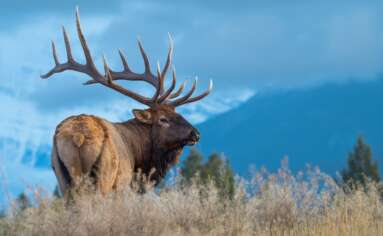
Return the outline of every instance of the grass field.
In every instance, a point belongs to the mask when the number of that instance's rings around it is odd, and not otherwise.
[[[247,181],[238,179],[234,199],[224,198],[213,186],[201,187],[195,185],[184,187],[177,183],[159,190],[150,190],[145,194],[137,194],[129,188],[104,197],[99,194],[82,194],[75,197],[75,204],[66,205],[63,200],[46,196],[40,191],[35,192],[34,206],[20,212],[15,205],[10,211],[7,217],[0,219],[0,235],[322,235],[326,236],[353,235],[383,235],[383,206],[379,192],[375,184],[370,184],[367,190],[345,190],[337,185],[332,178],[315,169],[308,170],[294,175],[286,168],[282,168],[276,173],[269,173],[265,171],[254,172],[253,178]]]

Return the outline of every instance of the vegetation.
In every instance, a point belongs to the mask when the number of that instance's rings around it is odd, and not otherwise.
[[[347,193],[330,177],[316,169],[308,169],[293,176],[288,168],[284,166],[275,173],[270,173],[264,170],[255,172],[253,178],[248,181],[241,179],[237,181],[232,199],[220,197],[220,191],[212,181],[205,185],[197,185],[195,180],[187,186],[182,184],[182,179],[176,179],[174,187],[155,191],[149,189],[146,194],[138,194],[130,188],[104,196],[100,194],[89,194],[85,192],[75,197],[75,203],[65,206],[63,199],[52,198],[42,194],[35,194],[34,205],[17,214],[12,210],[6,218],[0,219],[0,235],[383,235],[383,206],[375,182],[366,182],[367,191],[356,188]]]
[[[23,211],[28,208],[31,207],[31,203],[26,193],[23,192],[22,194],[21,192],[15,201],[15,206],[18,212],[19,210],[19,212]]]
[[[182,164],[180,174],[169,181],[172,185],[154,189],[153,184],[146,181],[144,176],[134,177],[140,181],[121,190],[105,195],[94,193],[93,187],[78,189],[73,196],[73,202],[68,203],[59,197],[57,187],[52,197],[45,195],[40,191],[34,191],[34,200],[29,200],[26,193],[20,194],[7,215],[0,216],[0,235],[262,235],[383,235],[383,207],[381,185],[377,163],[372,160],[371,149],[360,136],[353,150],[349,155],[347,168],[342,171],[343,183],[338,183],[331,177],[323,173],[317,168],[310,168],[293,175],[287,165],[287,161],[282,162],[282,167],[275,173],[271,173],[264,169],[254,171],[253,176],[250,180],[235,178],[230,165],[223,155],[213,154],[205,161],[202,155],[196,150],[192,150]],[[145,194],[140,193],[144,182]]]
[[[352,189],[355,185],[367,186],[367,182],[372,181],[377,183],[380,181],[379,170],[377,161],[372,160],[372,151],[370,145],[366,144],[362,136],[359,136],[352,152],[349,154],[347,162],[348,166],[341,172],[343,181],[345,183]]]
[[[57,198],[60,198],[61,196],[58,185],[56,185],[53,192],[53,196]]]
[[[204,164],[202,155],[196,150],[192,149],[190,153],[185,160],[181,168],[181,181],[186,185],[190,185],[194,181],[198,184],[200,184],[205,186],[212,182],[219,192],[221,197],[233,198],[234,194],[235,183],[234,178],[234,173],[228,161],[221,155],[215,153],[209,156],[208,160]]]

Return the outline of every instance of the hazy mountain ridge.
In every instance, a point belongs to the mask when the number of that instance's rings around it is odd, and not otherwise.
[[[245,173],[250,164],[258,166],[264,165],[272,170],[280,166],[280,161],[285,155],[289,156],[289,161],[293,170],[301,169],[308,163],[318,165],[326,172],[333,173],[343,167],[348,153],[354,145],[357,135],[362,134],[373,148],[375,158],[383,165],[383,127],[380,123],[383,119],[383,79],[366,82],[352,82],[345,84],[330,84],[315,88],[307,89],[275,92],[268,94],[258,94],[241,106],[226,113],[217,116],[198,126],[203,136],[199,148],[207,154],[213,151],[224,152],[228,157],[235,169],[241,173]]]

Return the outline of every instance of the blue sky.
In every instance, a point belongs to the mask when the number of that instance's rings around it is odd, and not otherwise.
[[[83,60],[76,35],[74,18],[75,6],[79,6],[83,27],[95,60],[101,69],[101,55],[105,53],[113,69],[121,68],[117,52],[120,47],[124,50],[134,71],[142,71],[143,65],[135,40],[140,37],[153,65],[158,60],[164,63],[168,46],[167,37],[168,31],[173,36],[175,44],[174,64],[177,69],[178,79],[183,80],[198,76],[201,90],[207,87],[209,78],[213,79],[215,87],[212,95],[200,103],[186,106],[180,111],[194,123],[202,122],[212,115],[231,109],[256,93],[280,88],[295,89],[330,82],[344,82],[352,79],[365,80],[376,79],[383,71],[383,1],[315,1],[251,0],[236,1],[218,0],[208,1],[133,0],[85,1],[26,1],[16,0],[2,2],[0,12],[0,109],[4,112],[0,117],[0,159],[3,164],[0,170],[3,186],[8,185],[21,187],[30,184],[52,185],[50,170],[36,170],[31,167],[36,160],[38,150],[50,144],[55,125],[65,117],[73,114],[88,113],[99,115],[113,121],[118,121],[130,118],[130,109],[141,106],[129,99],[100,86],[82,86],[87,77],[74,73],[65,73],[44,81],[39,79],[39,75],[49,70],[53,64],[50,48],[50,40],[55,40],[61,60],[65,59],[61,29],[62,25],[66,26],[72,42],[75,58]],[[142,84],[127,83],[130,87],[147,94],[152,92]],[[29,161],[22,160],[28,148],[32,157]]]

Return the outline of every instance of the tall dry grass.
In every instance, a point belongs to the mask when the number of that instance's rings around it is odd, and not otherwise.
[[[250,181],[238,180],[237,186],[234,198],[230,200],[219,196],[219,192],[213,186],[203,187],[194,185],[187,187],[183,187],[176,183],[160,191],[150,190],[144,194],[138,194],[129,188],[105,197],[98,194],[90,194],[84,193],[75,197],[75,203],[67,206],[62,200],[44,196],[40,193],[36,194],[35,206],[21,212],[16,210],[11,211],[7,217],[0,220],[0,235],[326,235],[369,235],[383,235],[383,207],[377,187],[372,182],[366,190],[350,190],[345,193],[344,189],[339,187],[332,178],[317,170],[313,169],[293,175],[287,168],[282,167],[277,173],[269,173],[265,171],[257,171]]]

